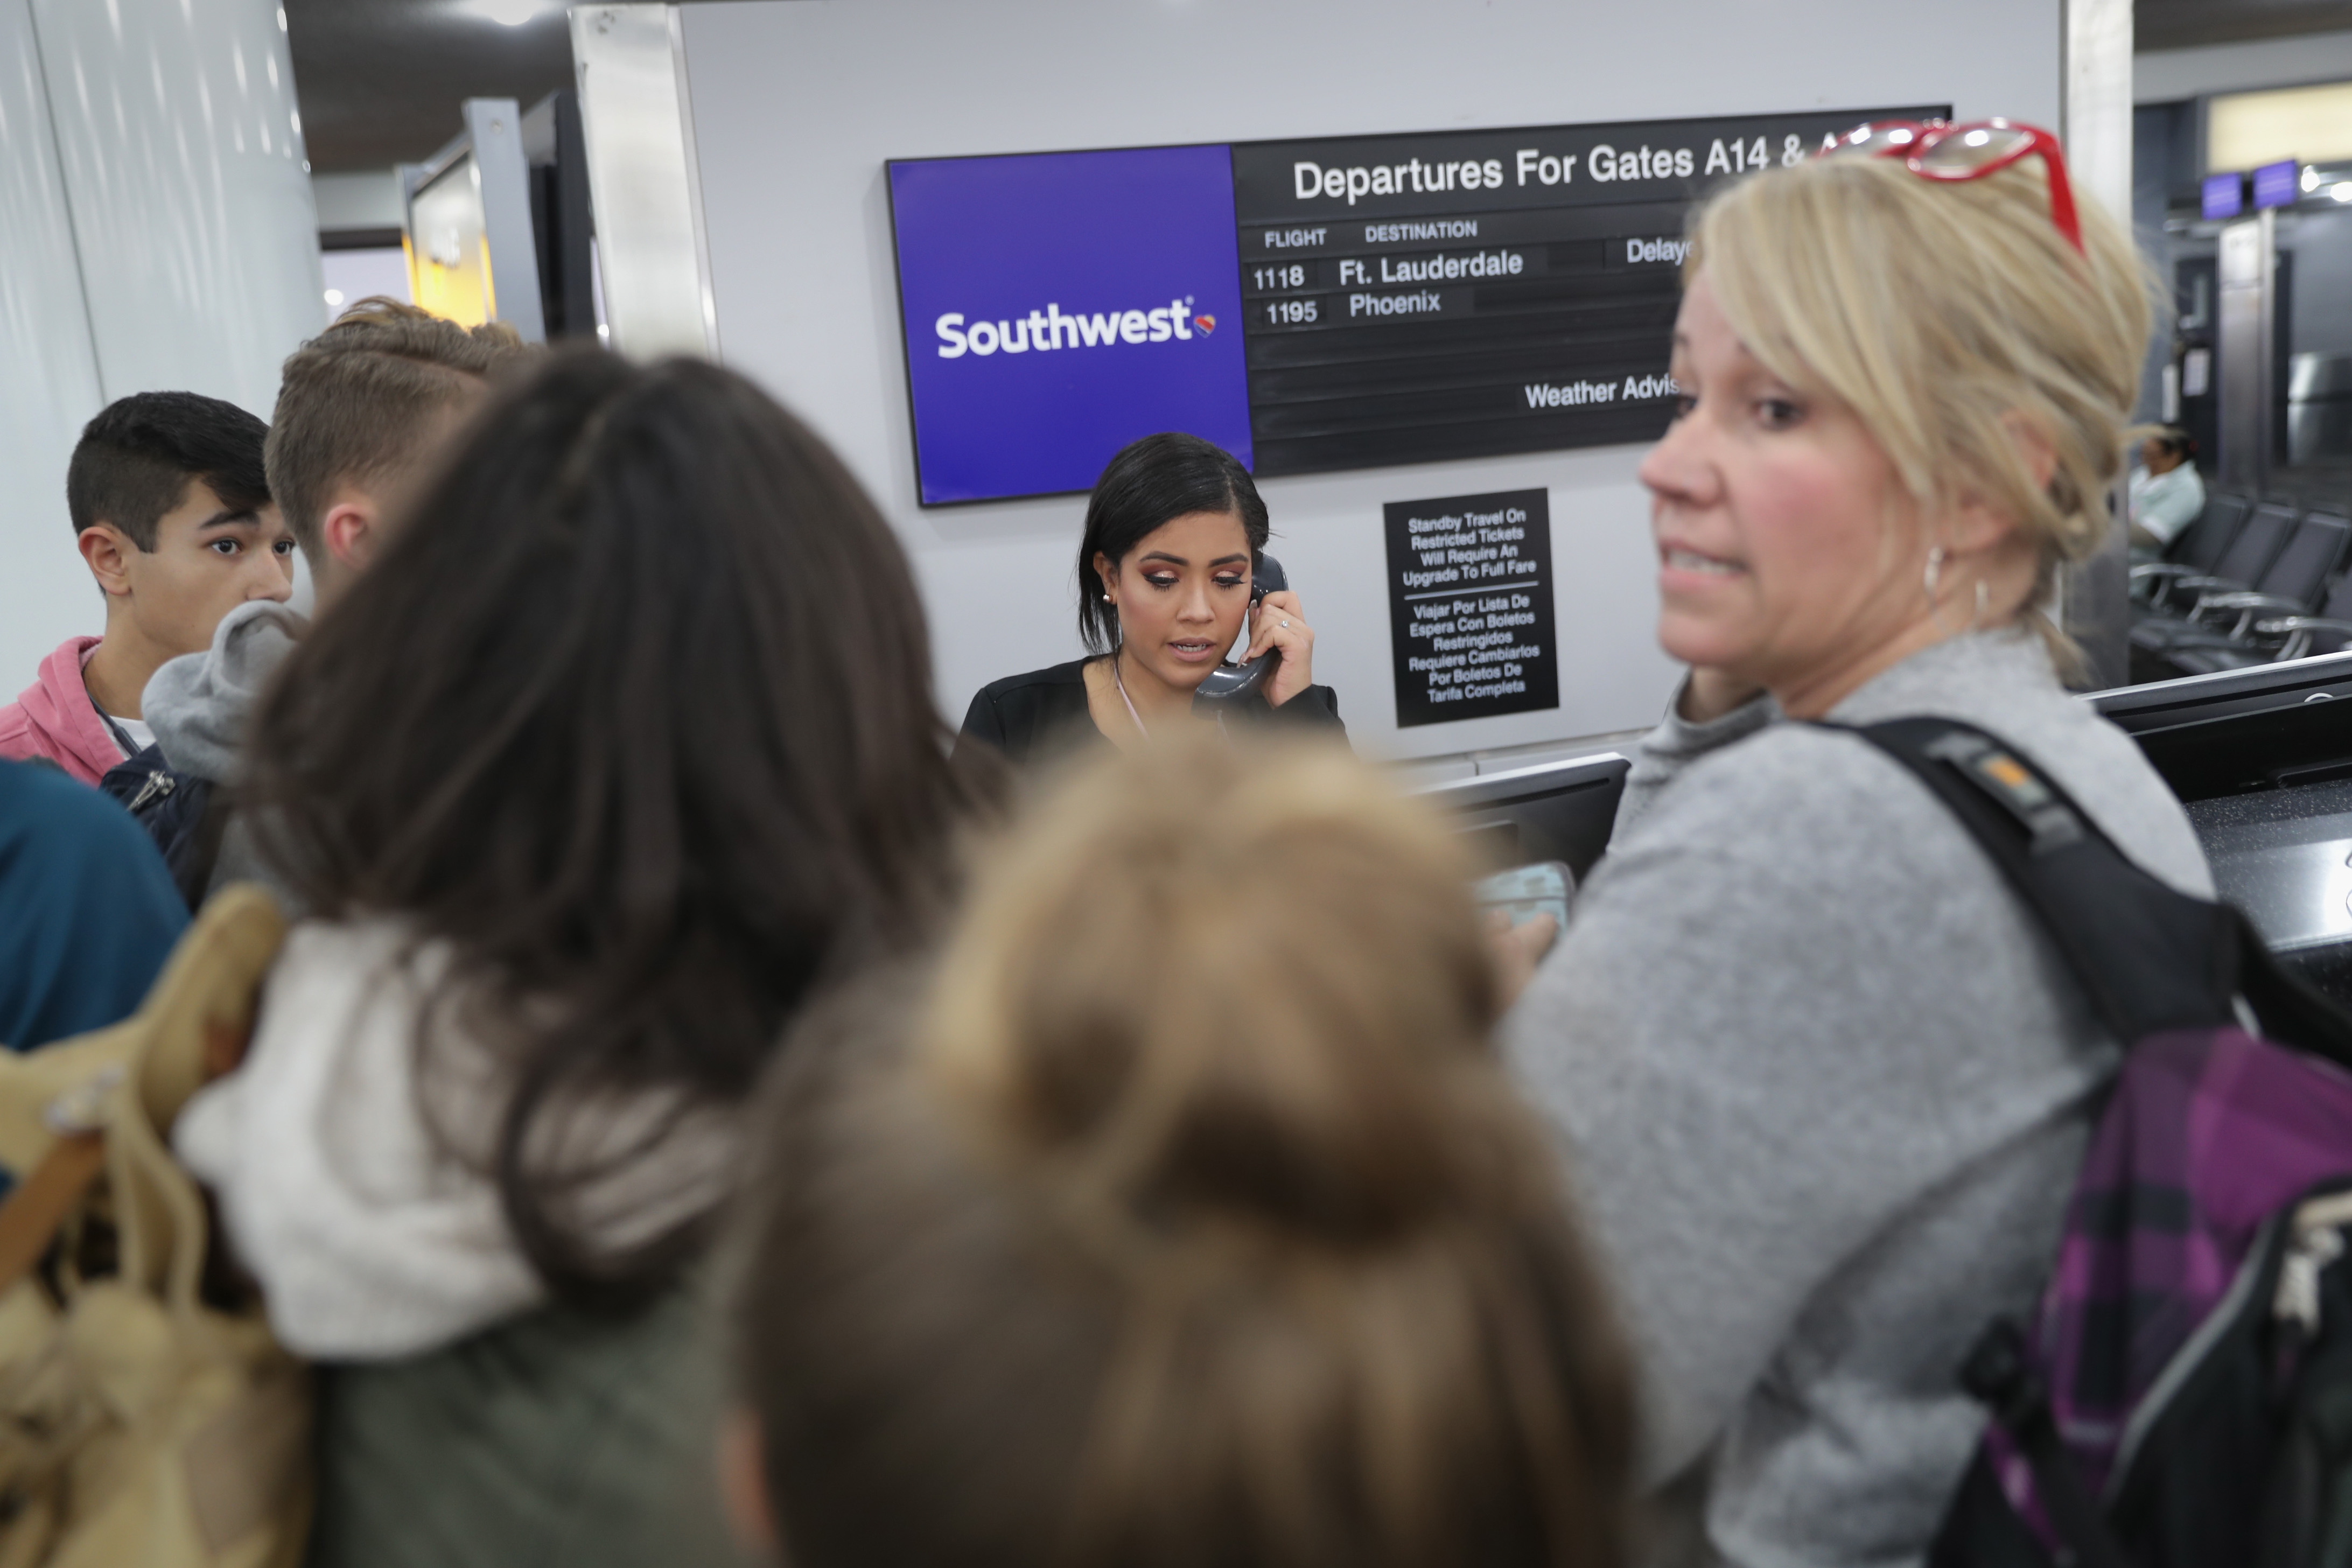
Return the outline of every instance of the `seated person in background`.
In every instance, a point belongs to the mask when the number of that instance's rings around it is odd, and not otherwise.
[[[1917,1563],[1986,1422],[1956,1373],[1992,1318],[2029,1318],[2054,1252],[2072,1177],[2119,1055],[2037,923],[1967,829],[1922,782],[1864,739],[1822,726],[1940,715],[1990,730],[2035,761],[2138,865],[2182,891],[2210,898],[2212,881],[2185,812],[2137,747],[2062,685],[2065,643],[2043,614],[2058,568],[2101,550],[2149,319],[2132,238],[2095,201],[2063,228],[2047,173],[2022,131],[1950,142],[1928,179],[1873,151],[1912,146],[1882,130],[1853,149],[1723,185],[1696,213],[1671,373],[1682,394],[1675,423],[1643,464],[1658,555],[1662,647],[1691,669],[1664,721],[1638,749],[1611,846],[1504,1030],[1512,1062],[1559,1131],[1645,1374],[1645,1479],[1700,1506],[1707,1561],[1741,1565]]]
[[[2144,440],[2140,447],[2141,465],[2130,477],[2127,492],[2131,547],[2145,553],[2161,553],[2203,510],[2207,495],[2195,464],[2196,444],[2184,429],[2168,426]]]
[[[47,758],[73,778],[95,785],[109,770],[152,742],[141,700],[149,677],[168,658],[205,648],[224,616],[250,600],[282,602],[291,595],[293,540],[271,501],[263,469],[263,422],[234,405],[193,393],[135,394],[111,404],[88,424],[69,461],[66,494],[79,549],[106,600],[104,636],[70,637],[42,663],[36,682],[0,712],[0,759]]]
[[[1091,495],[1078,555],[1080,637],[1093,657],[994,681],[974,695],[961,738],[991,743],[1018,765],[1105,741],[1125,749],[1193,723],[1193,694],[1250,623],[1249,658],[1276,650],[1281,664],[1261,692],[1233,705],[1240,715],[1344,735],[1332,689],[1312,684],[1312,634],[1295,593],[1270,593],[1253,615],[1250,608],[1253,568],[1268,538],[1267,512],[1248,472],[1223,449],[1193,436],[1167,432],[1140,438],[1113,457]]]
[[[118,806],[45,763],[0,763],[0,1047],[21,1050],[114,1024],[136,1010],[188,920],[152,844]]]
[[[311,570],[315,613],[327,613],[384,544],[390,521],[482,397],[490,375],[528,353],[512,328],[499,322],[467,328],[389,299],[373,298],[359,302],[288,358],[264,455],[270,489]],[[226,879],[268,879],[252,854],[249,833],[213,786],[236,786],[251,710],[268,679],[309,624],[283,603],[256,603],[224,616],[206,649],[170,660],[148,682],[142,702],[163,762],[178,775],[202,782],[173,816],[183,831],[160,839],[191,904]]]
[[[325,1363],[312,1564],[674,1564],[701,1560],[677,1510],[698,1478],[714,1548],[720,1543],[690,1279],[741,1152],[740,1109],[810,987],[919,936],[944,897],[966,791],[950,767],[917,589],[894,534],[832,453],[742,377],[695,361],[640,368],[593,351],[555,359],[481,414],[372,563],[292,650],[256,713],[245,783],[257,847],[305,910],[274,966],[244,1064],[195,1096],[173,1129],[182,1161],[215,1191],[230,1247],[261,1286],[275,1332],[292,1352]]]
[[[736,1321],[739,1408],[721,1440],[721,1478],[740,1531],[792,1567],[1344,1568],[1459,1563],[1488,1568],[1613,1568],[1626,1560],[1632,1374],[1572,1220],[1549,1139],[1514,1092],[1490,1039],[1500,1002],[1455,837],[1341,752],[1308,747],[1245,766],[1232,748],[1201,737],[1154,758],[1107,757],[1045,800],[989,861],[936,969],[886,976],[814,1012],[781,1063],[750,1143],[762,1153],[744,1198]]]

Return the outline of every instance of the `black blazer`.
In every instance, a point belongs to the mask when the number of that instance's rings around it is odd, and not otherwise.
[[[975,694],[961,729],[957,750],[973,742],[987,742],[1020,767],[1093,746],[1110,743],[1093,724],[1083,676],[1086,658],[993,681]],[[1313,684],[1276,709],[1256,695],[1234,704],[1230,711],[1236,721],[1289,728],[1345,741],[1345,728],[1338,714],[1336,695],[1331,688]]]

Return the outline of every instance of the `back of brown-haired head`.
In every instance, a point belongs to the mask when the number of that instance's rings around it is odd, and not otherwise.
[[[430,1035],[441,1006],[463,1007],[463,1058],[434,1049],[419,1059],[421,1105],[457,1109],[451,1158],[483,1161],[517,1246],[556,1297],[583,1306],[641,1302],[674,1284],[708,1240],[707,1169],[672,1134],[736,1121],[790,1020],[818,984],[927,931],[953,879],[952,840],[980,793],[949,758],[919,589],[894,531],[825,443],[740,374],[688,359],[645,365],[583,347],[549,356],[470,420],[374,562],[288,658],[253,720],[240,797],[261,852],[299,905],[322,920],[388,915],[447,952],[422,1016]],[[577,1136],[612,1113],[613,1138]]]
[[[901,1565],[1283,1568],[1602,1568],[1623,1561],[1632,1446],[1629,1372],[1567,1212],[1554,1149],[1516,1097],[1490,1041],[1497,990],[1454,841],[1344,754],[1257,761],[1216,744],[1189,753],[1114,761],[1046,803],[980,877],[954,940],[924,984],[888,984],[817,1015],[773,1089],[743,1230],[737,1350],[772,1525],[793,1568]],[[752,1466],[736,1443],[735,1495]]]
[[[461,412],[476,400],[493,374],[529,353],[514,329],[501,322],[467,327],[387,298],[373,296],[355,304],[288,358],[264,452],[270,488],[315,576],[324,581],[331,567],[321,523],[335,494],[350,487],[386,500],[408,489],[428,466]]]

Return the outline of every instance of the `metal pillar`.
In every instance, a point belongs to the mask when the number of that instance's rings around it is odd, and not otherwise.
[[[2273,392],[2276,346],[2274,212],[2266,208],[2252,217],[2223,227],[2219,245],[2218,379],[2221,446],[2219,470],[2221,484],[2257,493],[2270,481],[2276,440]]]
[[[641,3],[579,5],[570,13],[605,308],[613,348],[636,357],[678,353],[719,357],[719,348],[691,114],[676,5]]]
[[[2097,202],[2127,226],[2132,214],[2132,104],[2134,19],[2132,0],[2064,0],[2063,133],[2077,195]],[[2118,485],[2112,509],[2116,515],[2107,540],[2096,555],[2066,570],[2060,595],[2060,622],[2085,656],[2082,685],[2095,689],[2127,681],[2129,612],[2126,534]]]

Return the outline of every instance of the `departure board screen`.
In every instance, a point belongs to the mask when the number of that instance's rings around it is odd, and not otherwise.
[[[1795,162],[1863,120],[1943,116],[1930,107],[898,162],[888,168],[921,500],[937,504],[1082,489],[1125,442],[1160,429],[1186,429],[1224,444],[1262,477],[1651,440],[1664,427],[1674,391],[1666,374],[1689,204],[1720,182]]]

